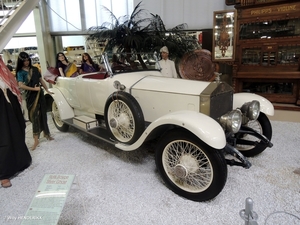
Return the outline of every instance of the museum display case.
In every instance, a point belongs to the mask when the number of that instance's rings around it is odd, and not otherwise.
[[[213,61],[232,61],[234,58],[234,54],[235,34],[234,36],[235,30],[235,20],[236,22],[235,14],[236,16],[235,10],[226,10],[224,11],[215,11],[213,16],[214,22],[213,34],[213,38],[212,57]]]
[[[279,103],[277,107],[282,108],[284,104],[293,105],[295,110],[300,110],[300,13],[300,1],[261,1],[235,1],[236,16],[235,49],[232,78],[233,85],[235,92],[251,92],[259,94],[265,97],[274,103]]]

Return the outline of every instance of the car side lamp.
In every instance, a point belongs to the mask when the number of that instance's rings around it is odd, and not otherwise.
[[[254,100],[251,102],[244,103],[242,107],[241,108],[242,113],[248,118],[251,120],[257,120],[258,116],[259,118],[260,110],[260,102],[256,100]]]
[[[116,81],[115,80],[113,84],[114,88],[115,88],[119,91],[124,91],[126,88],[126,86],[122,84],[117,80]]]

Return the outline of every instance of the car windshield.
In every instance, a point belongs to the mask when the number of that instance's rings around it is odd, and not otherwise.
[[[128,54],[120,53],[104,53],[97,60],[102,67],[106,68],[106,70],[112,73],[117,73],[133,71],[146,70],[154,70],[159,68],[157,65],[157,57],[156,53],[132,53]]]

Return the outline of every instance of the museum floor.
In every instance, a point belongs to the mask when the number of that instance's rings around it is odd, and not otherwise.
[[[295,122],[299,122],[300,124],[300,109],[296,109],[298,110],[275,110],[275,112],[274,116],[270,117],[271,120],[282,121]],[[283,104],[275,103],[273,104],[278,106],[282,105],[286,106],[286,104]]]
[[[22,218],[26,212],[37,189],[45,174],[69,174],[76,175],[75,181],[71,188],[59,220],[60,225],[100,225],[126,224],[130,225],[153,224],[168,224],[239,225],[246,223],[238,213],[245,208],[245,199],[249,197],[254,201],[253,211],[258,215],[257,224],[280,225],[293,225],[300,224],[300,156],[299,151],[300,139],[299,135],[300,123],[278,121],[272,120],[274,146],[256,157],[249,159],[252,164],[251,169],[245,169],[238,167],[228,167],[228,180],[222,192],[213,200],[206,202],[195,202],[184,199],[170,191],[163,183],[155,167],[153,151],[146,147],[132,152],[124,152],[115,148],[110,145],[80,133],[73,129],[66,133],[59,132],[54,126],[48,114],[51,132],[55,140],[51,141],[41,138],[39,147],[35,151],[31,151],[33,162],[31,166],[12,180],[13,187],[5,189],[0,187],[0,224],[9,225],[21,224]],[[28,122],[26,140],[29,147],[33,143],[30,123]],[[31,221],[36,225],[40,221]]]

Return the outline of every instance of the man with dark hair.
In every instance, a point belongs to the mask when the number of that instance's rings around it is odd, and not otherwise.
[[[12,64],[12,60],[9,59],[7,62],[7,65],[6,65],[8,69],[12,72],[13,70],[13,68],[11,64]]]

